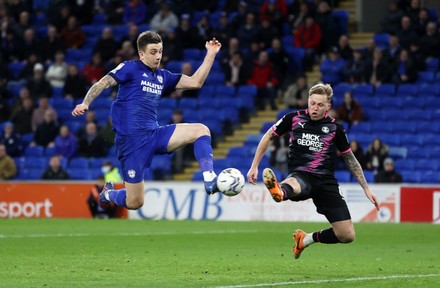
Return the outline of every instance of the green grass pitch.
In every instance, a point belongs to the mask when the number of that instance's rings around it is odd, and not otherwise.
[[[304,251],[300,259],[296,260],[291,255],[292,243],[291,236],[294,229],[300,228],[306,231],[314,231],[329,227],[327,223],[224,222],[198,221],[146,221],[112,220],[39,220],[12,219],[14,220],[0,220],[0,287],[209,287],[399,287],[440,287],[440,226],[431,224],[356,224],[356,241],[350,244],[325,245],[315,244]]]

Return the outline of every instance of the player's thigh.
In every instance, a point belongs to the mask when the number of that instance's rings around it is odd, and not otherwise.
[[[353,224],[351,219],[347,220],[338,221],[331,223],[334,232],[336,236],[340,241],[344,243],[348,243],[353,241],[355,237],[355,232]]]
[[[300,174],[296,172],[289,174],[286,179],[281,182],[284,183],[288,184],[292,187],[294,191],[293,192],[294,196],[290,198],[290,200],[295,201],[300,201],[308,199],[313,196],[312,195],[312,186],[306,175]]]
[[[194,142],[198,137],[205,135],[210,135],[210,131],[205,125],[198,123],[190,124],[184,123],[180,123],[175,125],[175,129],[169,140],[167,149],[169,153],[170,152],[174,151],[184,146]]]

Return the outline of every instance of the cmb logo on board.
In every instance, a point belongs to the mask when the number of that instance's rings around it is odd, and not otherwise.
[[[53,207],[53,203],[48,199],[46,199],[42,202],[23,202],[25,203],[17,202],[0,202],[0,218],[12,218],[25,217],[29,218],[33,217],[40,218],[40,217],[45,218],[51,218],[53,215],[51,209]]]

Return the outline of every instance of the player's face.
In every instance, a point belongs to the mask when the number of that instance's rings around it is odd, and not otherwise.
[[[158,43],[156,44],[148,44],[145,50],[143,51],[139,51],[139,56],[141,61],[148,66],[153,69],[157,69],[160,65],[161,59],[162,57],[163,47],[162,43]]]
[[[311,119],[315,121],[320,120],[323,118],[325,113],[329,110],[331,106],[329,102],[328,104],[327,95],[313,94],[309,96],[308,105],[308,107]]]

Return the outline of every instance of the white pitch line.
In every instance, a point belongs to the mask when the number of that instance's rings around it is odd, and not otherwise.
[[[9,234],[0,234],[0,239],[23,238],[45,238],[68,237],[83,237],[104,236],[109,237],[114,236],[118,237],[119,236],[150,236],[173,235],[192,235],[215,234],[230,234],[253,233],[257,233],[260,231],[254,230],[243,231],[233,230],[219,230],[215,231],[204,231],[182,232],[183,233],[177,232],[166,231],[162,232],[144,232],[122,233],[103,234],[95,233],[91,234],[87,233],[68,233],[46,234]]]
[[[327,283],[348,282],[359,282],[375,280],[387,280],[391,279],[412,278],[421,278],[436,277],[440,277],[440,274],[422,274],[416,275],[407,274],[403,275],[394,275],[386,276],[366,277],[352,278],[338,279],[333,279],[311,280],[297,281],[285,282],[269,283],[251,284],[241,285],[221,286],[217,286],[213,288],[234,288],[255,287],[271,287],[291,285],[317,284]]]

